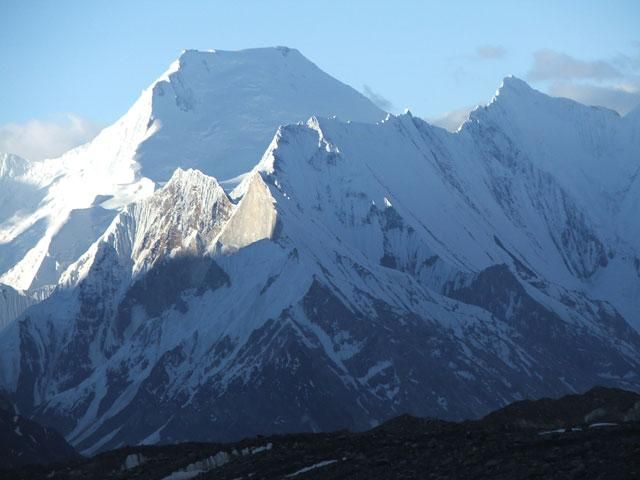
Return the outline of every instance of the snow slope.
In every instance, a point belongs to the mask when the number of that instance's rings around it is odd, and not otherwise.
[[[637,291],[640,281],[635,264],[636,244],[615,226],[624,213],[606,200],[622,193],[638,139],[633,119],[545,96],[510,77],[489,107],[475,112],[458,133],[450,133],[407,114],[371,124],[313,117],[306,122],[280,127],[259,163],[229,195],[214,178],[198,171],[178,169],[160,190],[126,207],[113,220],[103,235],[63,272],[58,290],[45,301],[32,307],[0,334],[0,386],[9,392],[23,411],[63,432],[78,449],[90,453],[126,444],[243,438],[257,433],[368,427],[402,412],[456,419],[477,416],[513,400],[584,390],[599,383],[640,390],[640,342]],[[617,174],[590,174],[616,151]],[[585,175],[570,176],[564,153],[573,150]],[[595,148],[583,148],[584,134],[576,135],[571,126],[588,134]]]

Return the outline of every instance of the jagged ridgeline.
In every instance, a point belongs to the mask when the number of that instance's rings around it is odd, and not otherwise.
[[[174,67],[145,93],[128,114],[89,144],[46,164],[61,168],[91,158],[81,175],[70,167],[47,182],[41,168],[28,164],[20,175],[48,185],[46,200],[22,184],[36,207],[2,225],[23,240],[1,245],[20,259],[2,278],[25,294],[42,287],[58,286],[47,299],[28,308],[0,334],[0,384],[26,415],[57,429],[79,450],[88,454],[122,445],[193,440],[232,440],[263,433],[369,428],[401,413],[455,419],[477,417],[507,403],[527,397],[554,396],[603,384],[637,390],[640,386],[640,243],[633,209],[639,200],[640,115],[635,111],[622,118],[613,112],[543,95],[516,78],[506,78],[490,105],[475,110],[456,134],[437,128],[409,114],[386,117],[358,93],[324,74],[293,49],[267,49],[244,52],[185,53]],[[72,248],[52,248],[77,231],[86,232]],[[68,181],[88,184],[71,198]],[[250,172],[230,183],[221,181],[252,168]],[[36,215],[45,206],[51,217]]]

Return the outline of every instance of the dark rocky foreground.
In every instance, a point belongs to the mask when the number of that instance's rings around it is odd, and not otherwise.
[[[0,470],[14,468],[35,463],[49,463],[76,460],[83,458],[66,441],[63,436],[51,428],[45,427],[18,414],[11,403],[0,395]]]
[[[122,448],[101,454],[93,458],[59,465],[25,467],[0,474],[0,479],[74,478],[83,479],[161,479],[165,478],[258,479],[305,478],[323,479],[350,478],[374,479],[453,478],[479,478],[517,479],[522,478],[613,479],[640,478],[640,395],[616,389],[596,388],[582,395],[572,395],[555,400],[547,399],[514,403],[480,420],[457,423],[401,416],[367,432],[355,433],[346,431],[318,434],[299,434],[253,438],[230,444],[187,444]]]

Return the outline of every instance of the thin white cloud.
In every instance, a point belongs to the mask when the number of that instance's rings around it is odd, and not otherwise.
[[[55,118],[43,120],[39,119],[30,120],[24,123],[9,123],[0,125],[0,152],[16,154],[33,161],[56,157],[68,150],[92,139],[100,130],[102,126],[96,123],[73,114],[66,114]]]
[[[568,82],[555,82],[550,87],[548,92],[552,95],[570,98],[587,105],[602,106],[616,111],[622,115],[624,115],[640,104],[640,80],[636,83],[628,82],[617,85],[607,86],[584,84]]]
[[[640,104],[640,77],[637,72],[640,68],[640,49],[636,48],[635,52],[630,55],[620,55],[607,59],[598,59],[591,61],[582,60],[563,53],[551,50],[540,50],[534,53],[533,64],[527,75],[528,79],[535,82],[543,82],[545,90],[551,95],[570,98],[584,104],[605,107],[616,111],[622,115],[627,113]]]
[[[432,124],[453,132],[457,130],[468,118],[470,112],[477,106],[470,106],[448,112],[440,116],[428,119],[427,121]]]
[[[364,95],[370,99],[373,103],[381,109],[387,112],[391,112],[394,108],[393,103],[388,99],[382,95],[372,90],[371,87],[365,84],[363,87],[363,91]]]
[[[482,60],[495,60],[503,58],[507,55],[507,51],[504,47],[497,45],[486,45],[477,47],[475,53],[476,57]]]
[[[604,60],[588,61],[577,59],[569,55],[548,49],[539,50],[534,53],[534,63],[527,75],[528,79],[535,81],[554,80],[574,80],[578,79],[582,80],[586,79],[599,81],[621,77],[622,73],[609,62]]]

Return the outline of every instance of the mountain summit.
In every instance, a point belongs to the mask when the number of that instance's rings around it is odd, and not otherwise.
[[[278,125],[302,121],[313,115],[327,117],[335,115],[343,120],[374,122],[383,119],[385,114],[360,93],[329,76],[308,60],[297,50],[283,47],[244,50],[235,52],[217,50],[208,52],[186,50],[176,62],[151,88],[151,112],[148,125],[153,134],[140,145],[136,158],[141,167],[142,174],[157,181],[166,181],[177,166],[176,160],[182,168],[196,168],[223,181],[251,170],[272,137]]]

